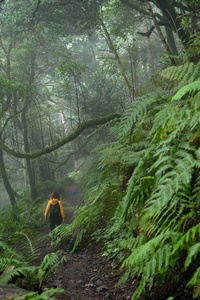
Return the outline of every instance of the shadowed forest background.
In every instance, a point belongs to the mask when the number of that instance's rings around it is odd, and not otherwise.
[[[87,239],[100,244],[103,255],[118,263],[123,271],[118,284],[124,284],[129,280],[139,283],[134,287],[132,299],[148,299],[145,293],[149,290],[159,288],[159,299],[188,299],[200,297],[200,223],[200,65],[200,4],[198,0],[114,0],[110,1],[78,0],[0,0],[0,206],[1,210],[0,217],[0,274],[10,266],[15,266],[8,275],[0,277],[0,282],[8,283],[14,277],[20,274],[31,277],[35,272],[33,262],[25,260],[18,250],[11,250],[12,245],[17,241],[16,235],[25,236],[31,248],[31,233],[44,225],[44,210],[51,191],[58,190],[64,195],[67,186],[79,183],[81,188],[81,207],[70,206],[76,216],[71,224],[61,224],[56,233],[62,241],[72,239],[70,252],[75,252]],[[57,262],[57,257],[52,257],[52,263]]]

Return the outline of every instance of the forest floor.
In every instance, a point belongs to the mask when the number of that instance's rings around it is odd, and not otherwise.
[[[127,281],[124,285],[116,286],[122,274],[120,267],[117,263],[115,264],[102,255],[102,250],[100,246],[92,242],[85,245],[72,254],[70,254],[68,242],[62,242],[56,246],[51,246],[51,241],[48,236],[49,230],[49,225],[47,221],[41,230],[42,234],[46,238],[39,242],[39,256],[36,263],[39,265],[45,256],[46,254],[60,250],[66,257],[66,262],[55,271],[49,274],[43,283],[43,291],[52,288],[52,287],[65,289],[63,293],[57,293],[53,295],[57,300],[129,300],[139,285],[138,280],[131,281]],[[66,223],[71,223],[73,219],[73,211],[68,208],[81,205],[80,199],[81,193],[78,184],[74,184],[68,187],[62,201],[66,216]],[[150,291],[148,291],[139,299],[144,300],[166,300],[169,296],[167,285],[164,285]],[[178,289],[169,292],[177,296],[172,299],[179,300],[177,299],[185,300],[192,299],[192,296]]]
[[[136,287],[130,282],[128,282],[124,285],[116,288],[116,285],[121,275],[120,268],[116,263],[115,267],[110,260],[102,256],[101,246],[93,244],[86,245],[72,254],[69,253],[68,245],[62,242],[56,246],[51,246],[51,239],[48,237],[49,227],[48,221],[41,230],[42,234],[47,237],[41,240],[38,245],[39,249],[39,254],[36,263],[40,264],[45,255],[51,252],[55,252],[61,250],[62,254],[66,256],[66,262],[62,265],[54,272],[49,274],[43,283],[43,291],[52,288],[52,287],[65,289],[63,293],[58,293],[53,296],[58,300],[102,300],[106,299],[121,300],[127,300],[132,298],[133,291]],[[78,184],[74,184],[68,187],[62,201],[66,216],[66,223],[70,223],[73,218],[73,211],[67,208],[81,205],[80,198],[81,193]]]

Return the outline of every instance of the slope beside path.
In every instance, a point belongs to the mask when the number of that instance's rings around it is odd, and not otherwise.
[[[126,300],[131,299],[131,294],[132,296],[134,286],[130,282],[120,287],[115,286],[119,279],[121,274],[119,266],[112,266],[112,263],[104,257],[102,255],[98,245],[93,244],[89,246],[84,246],[84,249],[80,249],[71,255],[67,250],[67,246],[64,242],[53,248],[50,247],[50,240],[47,238],[45,243],[40,245],[40,256],[39,260],[41,261],[47,253],[59,250],[61,250],[62,254],[66,256],[66,262],[54,272],[49,274],[47,278],[43,283],[43,291],[53,287],[56,288],[58,287],[64,289],[64,293],[55,294],[56,300],[102,300],[106,299],[121,300]],[[73,216],[73,210],[68,209],[68,207],[76,207],[81,205],[80,199],[81,194],[78,182],[68,187],[62,201],[66,216],[66,223],[72,222]],[[48,223],[45,226],[44,232],[48,232]]]

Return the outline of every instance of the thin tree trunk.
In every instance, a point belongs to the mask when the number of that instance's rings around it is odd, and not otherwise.
[[[6,170],[4,162],[3,152],[0,148],[0,170],[4,186],[9,196],[10,204],[11,202],[12,206],[15,206],[16,204],[15,196],[12,188],[8,179]]]
[[[21,115],[21,119],[23,131],[23,133],[24,149],[26,153],[29,153],[30,151],[28,137],[28,127],[26,117],[27,110],[31,95],[27,95],[24,97],[26,97],[24,101],[22,114]],[[35,182],[35,177],[32,168],[31,164],[31,160],[28,158],[25,159],[26,164],[27,172],[29,179],[30,189],[31,199],[34,200],[38,197],[38,195]],[[31,55],[31,69],[29,81],[30,86],[32,85],[34,81],[35,71],[35,55],[33,52]]]
[[[3,151],[4,150],[0,149],[0,171],[2,178],[4,186],[9,196],[10,204],[11,202],[12,206],[16,205],[15,195],[8,178],[6,169],[4,161]],[[9,44],[8,49],[5,48],[1,39],[0,40],[0,45],[5,54],[6,58],[5,70],[7,79],[9,80],[11,79],[10,72],[10,55],[12,48],[12,43]],[[11,100],[11,95],[9,91],[8,91],[6,95],[6,103],[3,107],[2,111],[0,113],[0,119],[2,119],[5,114],[10,106]]]
[[[151,78],[154,73],[154,59],[152,53],[151,43],[150,42],[149,37],[146,36],[145,38],[147,53],[147,60],[148,70],[147,68],[148,73],[148,77],[150,77]],[[147,32],[148,31],[147,22],[145,18],[144,17],[143,24],[144,30]]]
[[[106,38],[108,46],[111,52],[113,53],[117,63],[122,76],[128,89],[130,92],[134,100],[135,98],[135,92],[134,87],[132,87],[125,73],[125,71],[119,56],[113,44],[108,31],[103,21],[99,16],[98,18],[101,25],[104,31]]]
[[[26,114],[27,100],[25,100],[24,103],[24,109],[21,115],[21,119],[23,130],[24,152],[28,153],[30,152],[28,138],[28,131],[26,118]],[[29,179],[30,187],[31,199],[34,200],[36,199],[38,195],[37,192],[35,185],[35,178],[34,178],[31,166],[31,162],[29,158],[26,158],[25,160],[27,172]]]

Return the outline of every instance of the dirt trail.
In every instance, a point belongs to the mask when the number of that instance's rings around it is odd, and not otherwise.
[[[50,240],[48,236],[49,229],[49,225],[47,222],[42,230],[42,235],[46,237],[40,241],[39,246],[40,250],[39,251],[40,254],[35,264],[40,264],[45,255],[50,252],[55,252],[59,249],[66,257],[67,261],[54,272],[49,274],[47,278],[43,283],[43,291],[52,288],[63,288],[65,292],[52,295],[58,300],[130,300],[132,295],[139,285],[139,281],[128,281],[123,285],[119,287],[116,287],[121,275],[120,266],[117,265],[113,266],[109,260],[102,256],[101,247],[92,242],[92,245],[86,245],[75,253],[69,255],[69,248],[67,242],[62,242],[55,247],[50,246]],[[173,300],[192,300],[192,294],[179,288],[170,286],[164,283],[145,293],[138,299],[153,300],[165,300],[172,295],[176,295]],[[80,198],[81,192],[78,184],[74,184],[67,188],[67,189],[62,202],[66,213],[66,222],[69,223],[73,220],[73,210],[67,209],[72,206],[74,207],[81,205]]]
[[[115,300],[126,300],[131,299],[135,286],[130,283],[126,283],[124,286],[118,287],[115,286],[120,277],[120,271],[118,266],[112,267],[111,262],[101,255],[101,249],[98,249],[96,245],[89,248],[82,249],[75,253],[71,254],[67,251],[67,246],[61,243],[54,249],[50,248],[50,240],[47,238],[46,242],[41,245],[40,258],[42,260],[46,253],[61,250],[63,254],[67,257],[67,262],[56,271],[50,274],[43,284],[43,291],[52,287],[64,288],[64,293],[55,294],[56,300],[102,300],[106,299]],[[66,215],[66,223],[71,223],[73,216],[73,211],[68,209],[69,206],[80,206],[80,189],[78,184],[74,184],[68,187],[64,196],[63,203]],[[48,223],[44,229],[44,231],[48,232]]]

